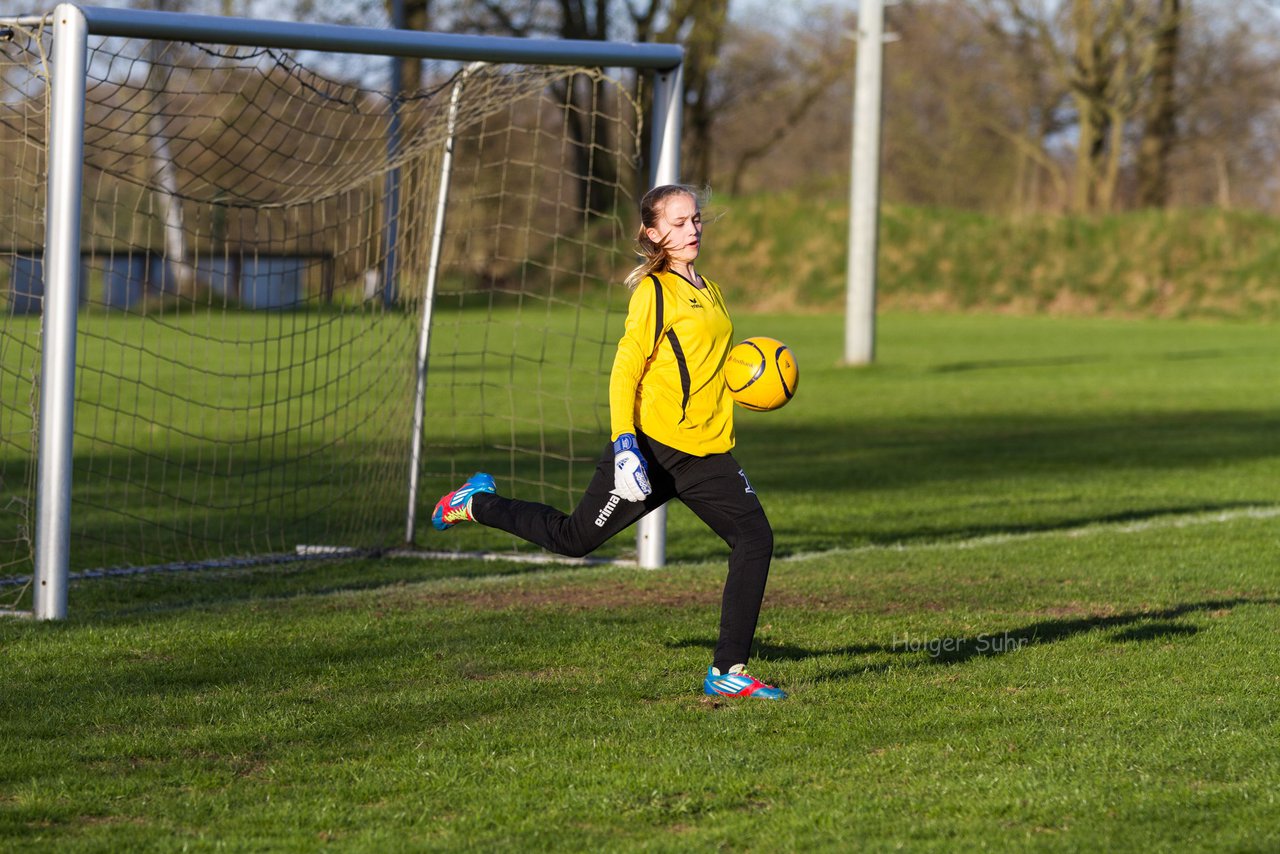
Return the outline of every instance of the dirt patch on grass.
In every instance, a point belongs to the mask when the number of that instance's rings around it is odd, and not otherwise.
[[[1108,618],[1116,616],[1119,612],[1115,606],[1107,603],[1073,602],[1068,602],[1027,612],[1028,616],[1036,618],[1048,618],[1056,620],[1102,618]]]
[[[884,598],[880,591],[846,593],[830,591],[819,592],[782,589],[766,593],[765,607],[791,608],[804,611],[889,614],[929,612],[934,613],[947,611],[968,600],[943,601],[935,598],[916,598],[908,594],[895,598]]]
[[[638,585],[632,580],[605,580],[588,585],[580,584],[555,585],[543,584],[534,586],[505,584],[458,590],[420,590],[406,597],[405,605],[460,605],[479,610],[535,610],[580,611],[648,607],[680,608],[719,606],[719,578],[706,584],[688,585],[666,584]]]
[[[122,826],[130,826],[143,827],[150,826],[151,822],[146,818],[138,816],[116,815],[86,815],[77,816],[75,824],[87,828]]]
[[[584,583],[556,584],[494,584],[455,589],[400,588],[394,595],[394,602],[382,601],[379,605],[408,609],[431,605],[442,606],[461,605],[474,610],[545,610],[569,612],[642,608],[720,608],[723,579],[722,573],[709,573],[704,577],[652,578],[640,579],[635,576]],[[781,608],[812,612],[873,613],[884,614],[948,611],[957,604],[932,597],[918,598],[907,596],[885,600],[876,593],[800,590],[774,584],[766,591],[764,609]]]

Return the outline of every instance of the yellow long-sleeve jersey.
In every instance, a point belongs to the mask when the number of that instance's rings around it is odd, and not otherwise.
[[[631,297],[625,327],[612,368],[609,393],[612,437],[640,431],[661,443],[696,456],[727,452],[734,447],[733,408],[723,380],[724,362],[732,346],[733,326],[718,285],[703,277],[704,288],[698,288],[677,273],[652,274],[637,286]]]

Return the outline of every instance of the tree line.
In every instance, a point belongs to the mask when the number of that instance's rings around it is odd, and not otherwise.
[[[1210,206],[1280,212],[1280,5],[1271,0],[901,0],[886,7],[882,192],[887,201],[1008,212],[1065,211],[1086,213],[1141,208]],[[507,36],[679,43],[686,49],[684,178],[732,194],[787,188],[836,194],[847,190],[857,12],[834,0],[782,3],[745,0],[278,0],[281,17]],[[567,117],[586,151],[599,122],[600,82],[584,79],[563,83]],[[263,3],[246,0],[141,0],[157,9],[260,15]],[[614,182],[618,166],[594,161],[586,171],[607,170],[585,192],[602,192]],[[405,86],[426,85],[421,64],[405,60],[399,72]],[[590,209],[608,209],[609,198],[588,199]]]
[[[1094,212],[1175,206],[1212,206],[1276,211],[1279,207],[1280,10],[1260,0],[904,0],[886,8],[884,155],[882,186],[887,200],[989,210]],[[843,3],[770,4],[736,0],[405,0],[409,26],[519,36],[678,42],[686,48],[684,174],[689,181],[737,192],[782,188],[839,190],[847,176],[857,15]]]

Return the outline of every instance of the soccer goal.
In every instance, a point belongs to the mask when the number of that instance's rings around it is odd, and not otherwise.
[[[523,547],[507,535],[472,525],[438,536],[427,519],[436,498],[475,470],[492,471],[508,494],[568,507],[578,498],[608,438],[607,381],[628,295],[615,285],[630,263],[636,196],[649,185],[678,180],[681,49],[675,46],[479,37],[61,5],[48,14],[0,21],[0,488],[0,606],[47,620],[66,616],[68,580],[100,573],[268,562],[399,549],[495,553]],[[636,558],[651,567],[663,561],[663,517],[655,513],[640,529]],[[386,83],[392,66],[415,82],[401,89]]]

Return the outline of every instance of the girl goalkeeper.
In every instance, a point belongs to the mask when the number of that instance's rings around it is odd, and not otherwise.
[[[543,504],[500,497],[490,474],[478,473],[437,502],[431,521],[441,531],[468,520],[504,530],[553,552],[582,557],[672,498],[679,498],[731,547],[723,593],[719,637],[703,686],[705,694],[780,699],[787,695],[745,672],[766,584],[773,548],[772,529],[745,472],[730,452],[734,445],[733,409],[721,374],[732,343],[733,329],[719,286],[695,272],[703,228],[698,196],[690,187],[667,184],[650,190],[641,200],[638,245],[645,259],[624,280],[633,292],[611,374],[609,394],[612,438],[583,497],[570,515]]]

